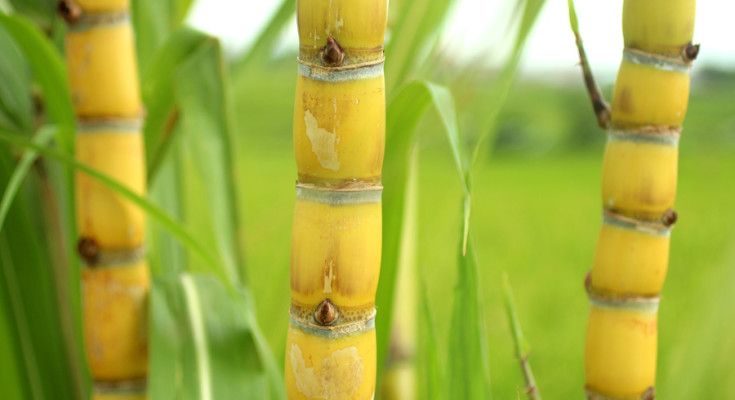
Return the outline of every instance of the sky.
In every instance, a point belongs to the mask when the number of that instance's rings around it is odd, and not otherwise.
[[[462,53],[461,57],[468,61],[479,60],[492,64],[501,59],[500,55],[507,53],[508,22],[510,0],[457,0],[440,39],[442,46]],[[234,54],[246,49],[278,6],[281,1],[196,0],[188,22],[198,28],[221,38],[227,51]],[[577,53],[569,26],[566,0],[547,0],[527,45],[521,71],[526,74],[544,75],[574,68],[577,63]],[[596,74],[601,75],[601,83],[612,80],[619,64],[623,45],[621,28],[622,0],[576,0],[576,6],[582,35],[590,62]],[[695,67],[706,65],[735,70],[735,0],[698,0],[694,42],[703,44]],[[282,47],[295,49],[297,45],[295,17],[282,35]]]

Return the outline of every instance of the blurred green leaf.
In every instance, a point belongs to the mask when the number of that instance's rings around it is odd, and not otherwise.
[[[441,120],[459,172],[459,176],[464,182],[463,161],[461,152],[453,100],[448,88],[429,82],[415,81],[401,89],[387,109],[386,132],[386,149],[383,178],[383,240],[380,283],[376,298],[376,306],[380,311],[377,315],[377,325],[382,328],[377,330],[378,352],[378,367],[382,368],[388,346],[393,311],[392,307],[400,258],[400,240],[404,231],[404,218],[409,162],[409,154],[415,139],[416,126],[429,106],[433,105]]]
[[[7,214],[26,176],[31,165],[37,160],[38,152],[31,150],[25,152],[9,179],[0,202],[0,233],[2,231]],[[56,132],[55,128],[47,127],[43,127],[38,133],[34,139],[34,143],[40,146],[46,146]]]
[[[173,32],[180,27],[188,12],[193,0],[159,0],[155,1],[143,0],[133,0],[131,5],[134,30],[136,34],[136,45],[138,60],[138,67],[142,77],[147,72],[147,68],[159,49],[168,39]]]
[[[51,25],[52,21],[56,15],[57,0],[9,0],[9,2],[13,8],[14,12],[24,15],[37,23],[47,27]]]
[[[391,20],[396,22],[389,25],[390,37],[386,45],[385,53],[387,54],[385,67],[386,87],[387,92],[392,96],[393,90],[411,79],[411,70],[421,63],[421,51],[425,51],[430,44],[430,40],[436,36],[444,20],[448,15],[448,11],[453,0],[403,0],[395,14],[391,15]]]
[[[258,35],[250,49],[239,60],[235,62],[232,68],[234,79],[238,79],[242,75],[246,75],[250,73],[252,68],[262,68],[266,65],[268,60],[279,37],[285,26],[294,14],[296,2],[295,0],[282,0],[281,4],[262,31]]]
[[[43,147],[5,132],[0,131],[0,140],[28,149],[32,149],[45,156],[59,161],[68,166],[75,168],[97,180],[142,209],[154,220],[167,229],[170,233],[198,255],[208,266],[210,270],[215,272],[224,282],[228,282],[226,273],[218,264],[215,257],[207,248],[203,246],[186,230],[176,221],[170,217],[167,213],[149,201],[135,193],[126,186],[93,168],[77,162],[74,158],[50,148]]]
[[[500,73],[493,83],[493,90],[488,91],[477,99],[478,103],[485,105],[488,111],[478,123],[479,129],[478,138],[473,147],[469,169],[475,166],[484,155],[488,154],[495,142],[495,137],[497,133],[496,124],[498,116],[504,105],[514,81],[515,75],[521,60],[522,53],[529,35],[546,0],[518,0],[518,5],[522,4],[523,10],[519,27],[515,37],[514,46],[511,54],[502,67]]]
[[[0,128],[20,133],[32,132],[32,107],[30,91],[30,85],[31,79],[29,67],[20,50],[5,30],[0,26],[0,62],[0,85]]]
[[[488,399],[492,397],[488,362],[487,335],[485,325],[485,320],[480,289],[480,278],[478,270],[474,244],[471,236],[464,253],[461,244],[458,253],[458,274],[454,292],[454,299],[449,337],[449,360],[448,365],[449,377],[447,389],[449,399]]]
[[[212,276],[183,274],[176,276],[166,276],[155,279],[151,291],[151,349],[150,394],[152,398],[163,399],[270,399],[267,375],[253,335],[253,327],[242,310],[253,308],[248,297],[241,291],[236,291],[234,299],[222,283]]]
[[[188,28],[181,28],[171,35],[169,39],[155,55],[142,79],[141,90],[142,97],[147,111],[144,128],[144,134],[146,142],[146,149],[149,183],[155,182],[157,172],[166,156],[174,139],[173,133],[179,118],[179,112],[174,103],[174,74],[177,68],[186,60],[203,44],[208,40],[208,36],[198,31]]]
[[[74,346],[69,346],[65,339],[74,339],[62,331],[62,315],[69,315],[62,310],[68,306],[58,295],[55,284],[57,279],[50,250],[53,246],[40,222],[41,208],[39,201],[41,193],[37,185],[27,181],[17,194],[4,223],[4,228],[0,235],[0,296],[3,307],[2,314],[12,329],[5,338],[16,353],[0,355],[0,361],[5,375],[5,366],[19,375],[16,388],[26,393],[23,398],[36,399],[70,399],[81,398],[83,391],[80,371],[72,364]],[[1,146],[0,151],[0,184],[5,186],[11,181],[12,161],[8,146]],[[0,398],[11,398],[13,389],[2,386],[0,390]],[[11,189],[17,190],[20,181],[16,179]]]
[[[445,381],[439,349],[438,336],[436,329],[436,325],[429,301],[425,280],[421,278],[420,293],[420,319],[419,340],[417,362],[419,389],[419,399],[435,400],[442,399]]]

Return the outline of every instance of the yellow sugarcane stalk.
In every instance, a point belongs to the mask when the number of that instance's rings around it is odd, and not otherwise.
[[[381,176],[385,136],[385,102],[383,68],[383,43],[386,25],[387,0],[297,0],[297,13],[300,48],[294,115],[294,146],[298,177],[291,250],[291,294],[290,325],[287,337],[285,368],[286,389],[289,399],[370,399],[374,397],[376,380],[375,297],[379,277],[381,246]]]
[[[143,248],[145,217],[141,210],[110,189],[83,173],[76,176],[76,208],[79,233],[79,250],[84,266],[82,273],[84,334],[87,359],[94,382],[92,398],[99,400],[145,399],[148,362],[147,317],[147,301],[150,283],[149,271]],[[134,41],[129,12],[129,0],[78,0],[61,2],[58,8],[68,23],[65,41],[67,66],[72,98],[77,120],[76,159],[118,180],[140,195],[145,195],[145,164],[141,126],[142,105],[140,99]]]
[[[603,163],[602,188],[604,215],[593,266],[586,284],[591,304],[586,341],[585,364],[588,399],[653,399],[655,390],[658,303],[668,266],[670,231],[677,217],[673,211],[677,182],[678,142],[689,96],[689,70],[698,50],[691,42],[694,26],[695,0],[625,0],[623,14],[624,54],[616,81],[609,119],[597,102],[598,119],[607,129],[608,140]],[[579,37],[580,55],[585,58]],[[594,86],[591,80],[587,88]]]

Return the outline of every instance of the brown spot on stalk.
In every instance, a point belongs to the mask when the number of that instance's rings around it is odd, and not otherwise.
[[[327,39],[327,43],[321,52],[321,57],[324,64],[330,67],[335,67],[340,65],[343,61],[344,57],[344,53],[341,47],[334,37],[330,35]]]
[[[669,227],[673,225],[677,221],[678,217],[678,213],[673,210],[673,209],[669,208],[666,212],[662,218],[662,223],[667,227]]]
[[[649,387],[644,393],[642,397],[642,400],[654,400],[655,398],[655,391],[654,387]]]
[[[91,238],[87,237],[81,237],[78,242],[77,246],[77,250],[80,256],[86,263],[90,265],[94,265],[98,261],[99,257],[99,247],[95,240]]]
[[[57,8],[58,12],[65,21],[69,24],[74,24],[79,21],[83,13],[81,8],[77,4],[70,0],[63,0],[58,3]]]
[[[685,61],[690,62],[694,61],[697,57],[700,49],[700,44],[692,44],[691,42],[683,49],[682,54]]]
[[[325,326],[329,326],[334,324],[338,318],[339,314],[337,307],[333,304],[329,298],[327,298],[320,303],[316,308],[314,315],[314,320],[320,325]]]

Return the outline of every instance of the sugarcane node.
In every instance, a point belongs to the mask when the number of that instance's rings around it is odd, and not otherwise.
[[[686,45],[683,51],[683,57],[685,61],[689,62],[693,61],[697,58],[700,48],[700,44],[692,44],[691,42]]]
[[[337,308],[331,301],[329,297],[321,302],[316,308],[314,315],[314,319],[316,323],[322,326],[330,326],[334,324],[337,320],[339,316],[339,312]]]
[[[93,238],[85,237],[81,237],[77,244],[77,250],[80,256],[87,264],[92,265],[96,264],[99,259],[100,251],[99,247],[97,243]]]
[[[344,53],[341,47],[334,37],[330,35],[327,39],[327,43],[321,52],[321,58],[325,65],[332,67],[336,67],[342,64],[344,57]]]
[[[665,226],[669,227],[676,223],[678,219],[678,213],[672,209],[671,208],[666,211],[666,212],[662,218],[662,222]]]
[[[57,5],[57,9],[59,14],[67,23],[73,25],[79,21],[83,13],[81,8],[77,4],[70,0],[61,0]]]

